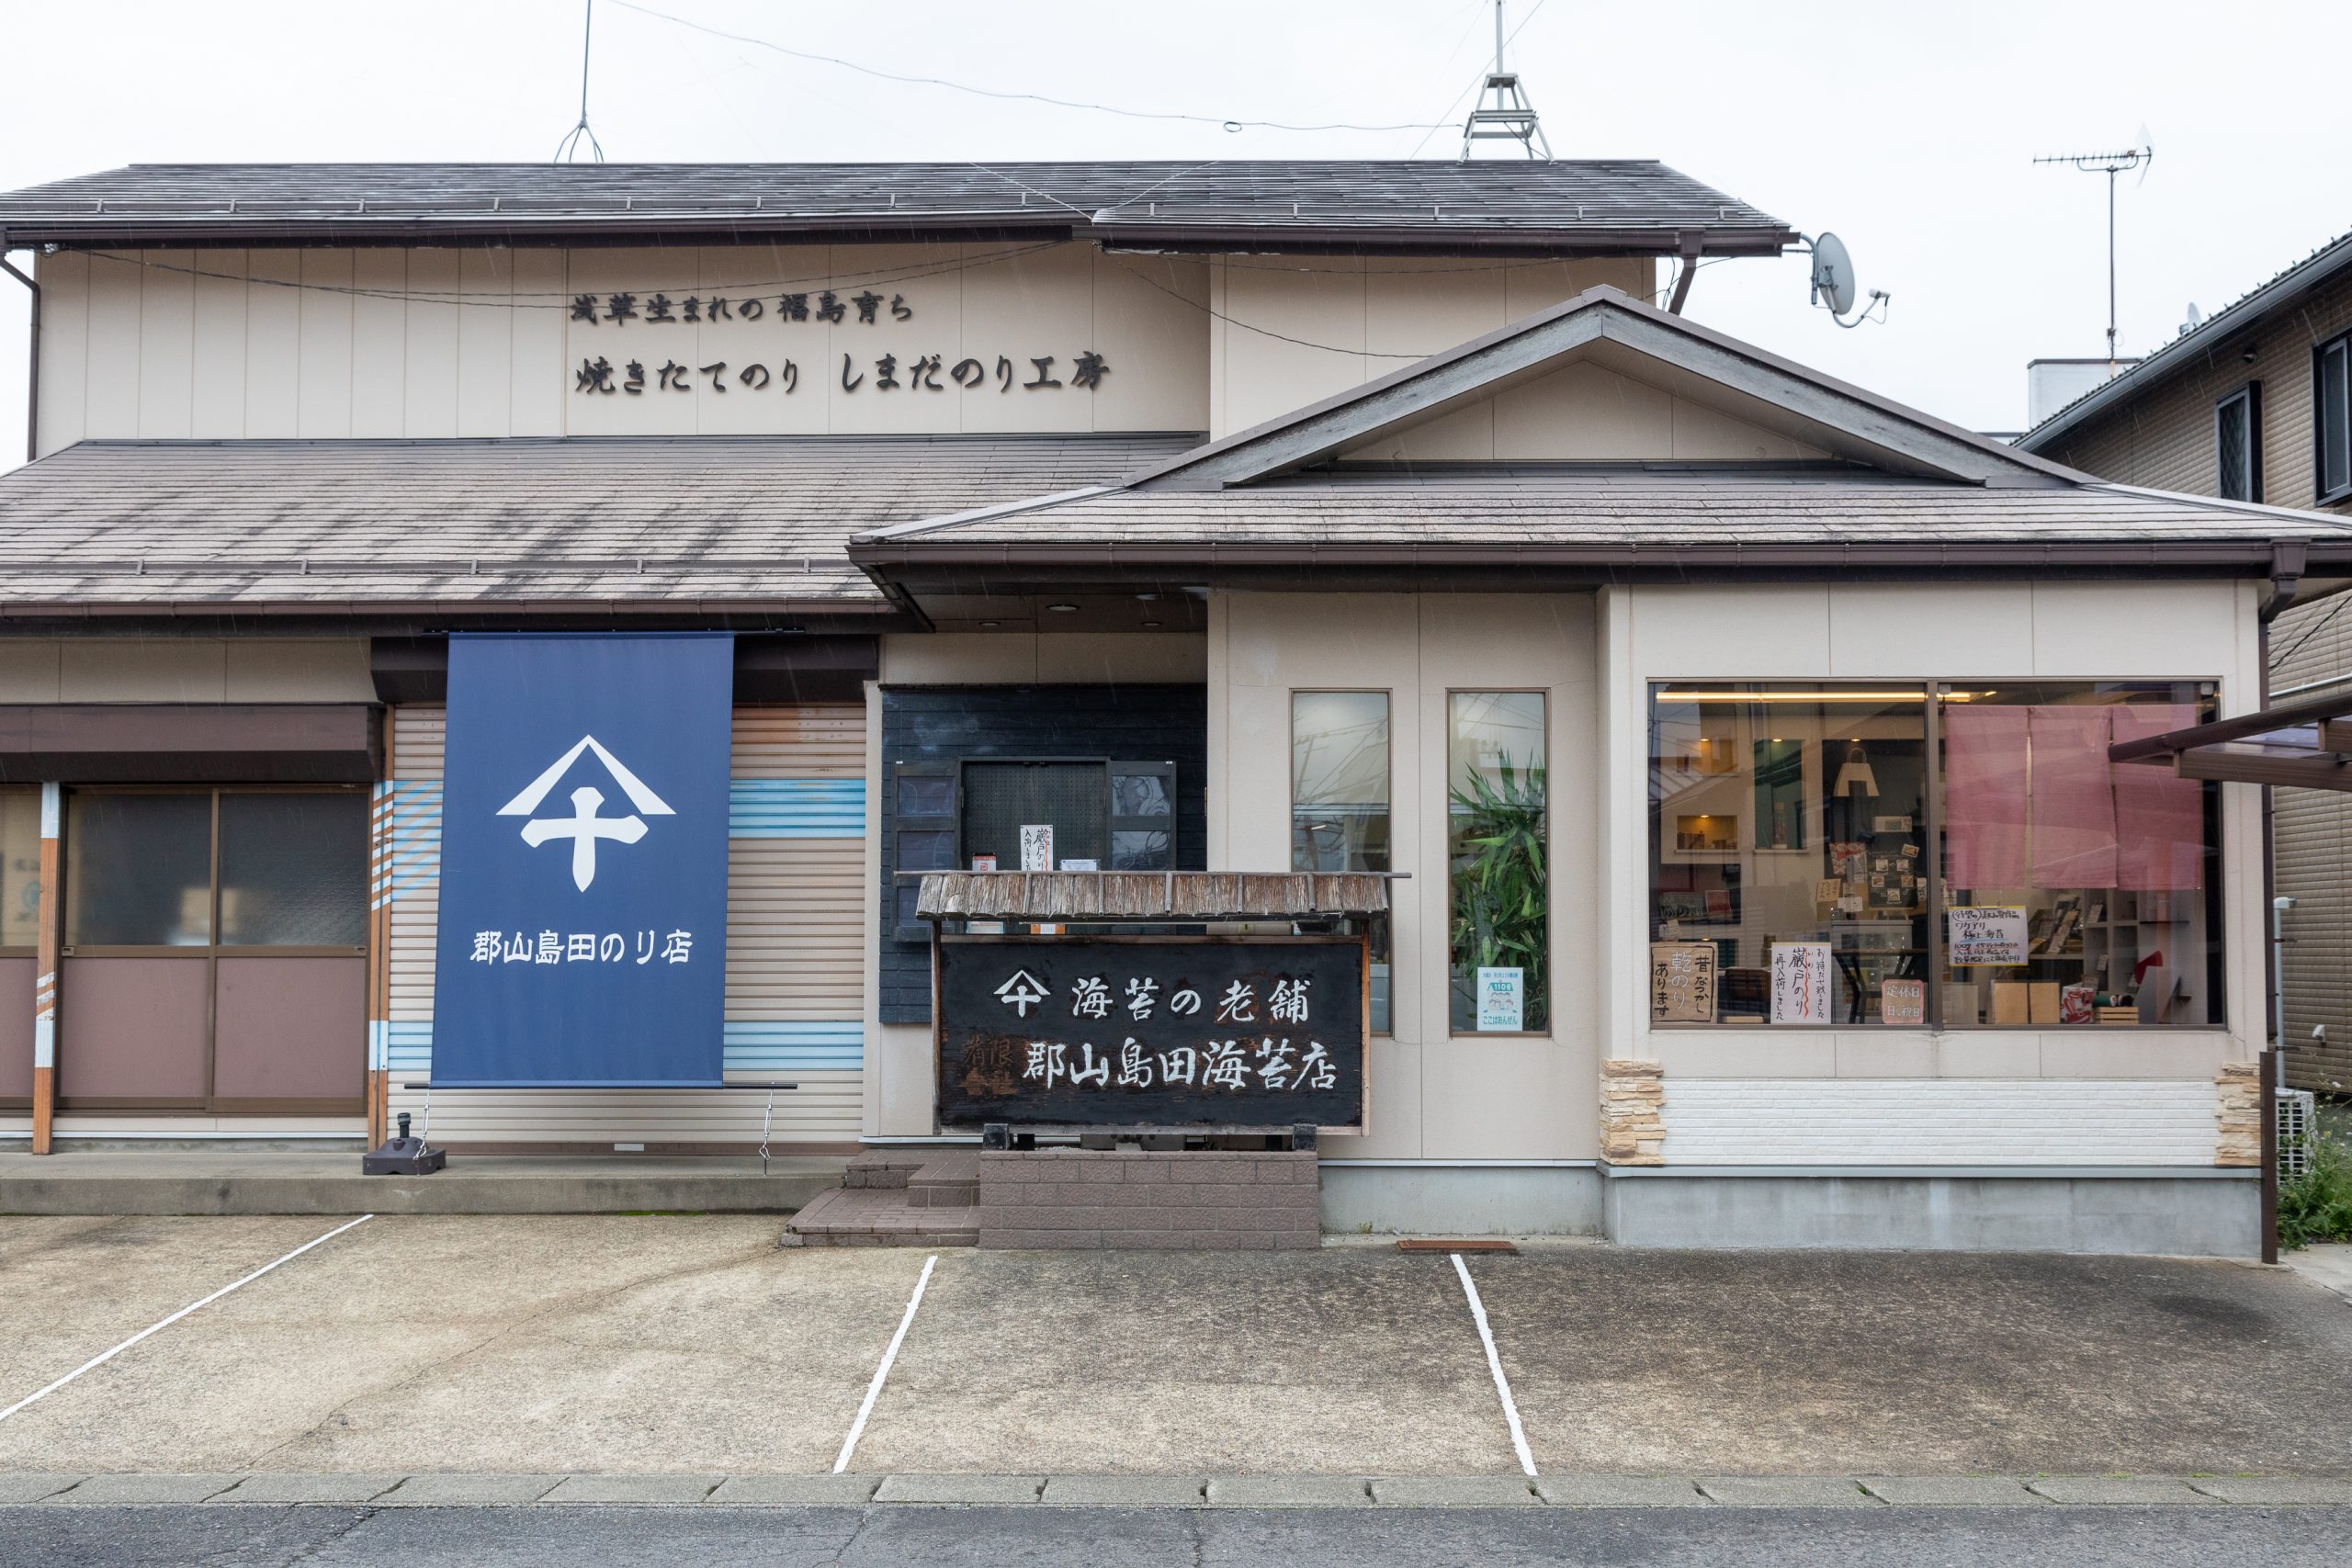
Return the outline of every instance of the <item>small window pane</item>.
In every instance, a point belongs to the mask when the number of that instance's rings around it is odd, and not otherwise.
[[[898,869],[906,871],[956,870],[956,836],[953,830],[901,830],[897,835]]]
[[[2250,400],[2243,392],[2222,404],[2217,412],[2217,489],[2222,499],[2253,501]]]
[[[1168,779],[1155,774],[1119,774],[1113,777],[1113,815],[1123,817],[1164,817],[1173,814]]]
[[[211,797],[205,794],[164,795],[88,794],[73,796],[67,846],[67,944],[73,946],[208,945],[210,936]]]
[[[38,945],[40,927],[40,795],[38,790],[0,791],[0,946],[30,947]]]
[[[1043,823],[1053,827],[1055,868],[1072,859],[1104,862],[1109,854],[1107,770],[1100,762],[1029,762],[991,761],[968,762],[964,771],[963,838],[969,855],[994,854],[1001,870],[1021,870],[1021,827]]]
[[[1545,699],[1540,693],[1454,694],[1448,701],[1448,847],[1450,868],[1451,1029],[1455,1032],[1544,1032],[1548,1027],[1549,894]]]
[[[901,774],[897,781],[897,812],[902,816],[951,816],[954,808],[954,780],[950,777]]]
[[[1292,700],[1292,804],[1293,870],[1320,872],[1382,872],[1390,868],[1390,702],[1386,693],[1295,692]]]
[[[2352,484],[2352,340],[2339,340],[2322,350],[2319,393],[2321,490],[2329,495]]]
[[[1113,853],[1111,870],[1163,870],[1170,868],[1170,836],[1162,831],[1121,830],[1112,833]]]
[[[220,799],[220,942],[225,946],[357,946],[366,942],[367,798],[356,791],[334,794],[224,794]]]

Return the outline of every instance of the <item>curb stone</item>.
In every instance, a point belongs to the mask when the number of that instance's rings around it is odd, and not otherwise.
[[[47,1500],[51,1505],[69,1503],[90,1506],[117,1505],[190,1504],[207,1501],[237,1484],[243,1477],[236,1473],[130,1473],[92,1474],[68,1492],[54,1495]]]
[[[1686,1478],[1654,1476],[1569,1475],[1538,1478],[1534,1491],[1550,1506],[1579,1507],[1703,1507],[1714,1506],[1712,1500],[1700,1492],[1695,1483]]]
[[[1142,1474],[1090,1474],[1048,1477],[1041,1501],[1047,1506],[1141,1507],[1166,1506],[1203,1506],[1205,1479],[1200,1476]]]
[[[1036,1503],[1046,1483],[1042,1475],[994,1475],[974,1474],[915,1475],[895,1474],[885,1476],[873,1496],[876,1503],[953,1505],[1013,1505]]]
[[[725,1478],[718,1474],[576,1474],[567,1478],[538,1500],[549,1504],[680,1505],[702,1503]]]
[[[276,1505],[354,1505],[367,1503],[401,1483],[406,1478],[399,1472],[376,1474],[286,1472],[248,1474],[238,1485],[209,1499],[220,1503]]]
[[[2035,1479],[2028,1483],[2030,1490],[2056,1503],[2092,1506],[2141,1506],[2192,1503],[2201,1496],[2182,1479],[2164,1477],[2062,1477]]]
[[[1697,1489],[1720,1504],[1732,1506],[1828,1508],[1883,1506],[1883,1500],[1864,1492],[1857,1482],[1844,1477],[1709,1477],[1700,1479]]]
[[[1297,1475],[1215,1476],[1206,1483],[1205,1502],[1212,1507],[1340,1507],[1366,1506],[1370,1501],[1369,1482],[1360,1477],[1301,1474]]]
[[[1861,1480],[1862,1488],[1894,1506],[1966,1506],[1971,1507],[2049,1506],[2051,1500],[2030,1490],[2022,1478],[2001,1476],[1927,1477],[1871,1477]]]
[[[1465,1476],[1407,1476],[1372,1479],[1371,1500],[1376,1506],[1402,1507],[1490,1507],[1543,1506],[1531,1479],[1523,1476],[1473,1475]]]
[[[2312,1506],[2352,1507],[2352,1480],[2279,1477],[2248,1477],[2245,1478],[2199,1478],[2187,1483],[2191,1490],[2222,1502],[2236,1505],[2283,1506]]]
[[[865,1506],[871,1502],[881,1479],[877,1474],[755,1475],[729,1477],[705,1500],[706,1504],[744,1506]]]
[[[85,1478],[82,1473],[0,1472],[0,1505],[18,1505],[34,1503],[74,1487]]]
[[[411,1475],[394,1488],[373,1500],[379,1506],[451,1506],[526,1504],[537,1502],[568,1478],[561,1474],[471,1473],[440,1472]]]

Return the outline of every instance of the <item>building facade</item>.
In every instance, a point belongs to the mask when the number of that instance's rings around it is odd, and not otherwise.
[[[7,243],[40,250],[36,461],[0,482],[0,816],[19,1031],[1,1026],[0,1137],[356,1143],[426,1100],[434,1057],[450,637],[528,630],[733,633],[723,1058],[730,1081],[789,1076],[773,1142],[817,1152],[967,1134],[939,1123],[921,872],[1017,863],[1024,827],[1051,825],[1058,860],[1114,870],[1373,871],[1397,876],[1374,942],[1367,1128],[1322,1144],[1328,1226],[1602,1234],[1642,1244],[1996,1245],[2246,1253],[2256,1246],[2249,1065],[2264,1036],[2261,818],[2256,794],[2109,763],[2108,745],[2259,705],[2262,606],[2284,559],[2332,560],[2347,538],[2326,516],[2119,489],[1876,399],[1660,310],[1661,260],[1778,253],[1787,226],[1654,164],[696,169],[135,168],[0,198]],[[467,1151],[743,1151],[761,1135],[754,1096],[573,1083],[442,1094],[435,1139]]]

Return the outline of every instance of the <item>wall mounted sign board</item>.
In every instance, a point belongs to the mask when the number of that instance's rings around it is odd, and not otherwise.
[[[944,1128],[1001,1122],[1022,1127],[1287,1130],[1302,1122],[1337,1133],[1364,1131],[1365,948],[1361,937],[1205,938],[1095,937],[1052,939],[943,937],[936,950],[937,1120]]]

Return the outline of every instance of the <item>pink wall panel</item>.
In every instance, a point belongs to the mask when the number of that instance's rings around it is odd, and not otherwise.
[[[363,1096],[366,1063],[366,960],[356,957],[223,957],[220,960],[213,1093],[221,1100],[359,1099]]]
[[[58,1052],[59,1094],[62,1100],[106,1098],[142,1100],[203,1099],[207,1092],[206,1043],[210,965],[199,955],[192,957],[74,957],[62,961]]]

